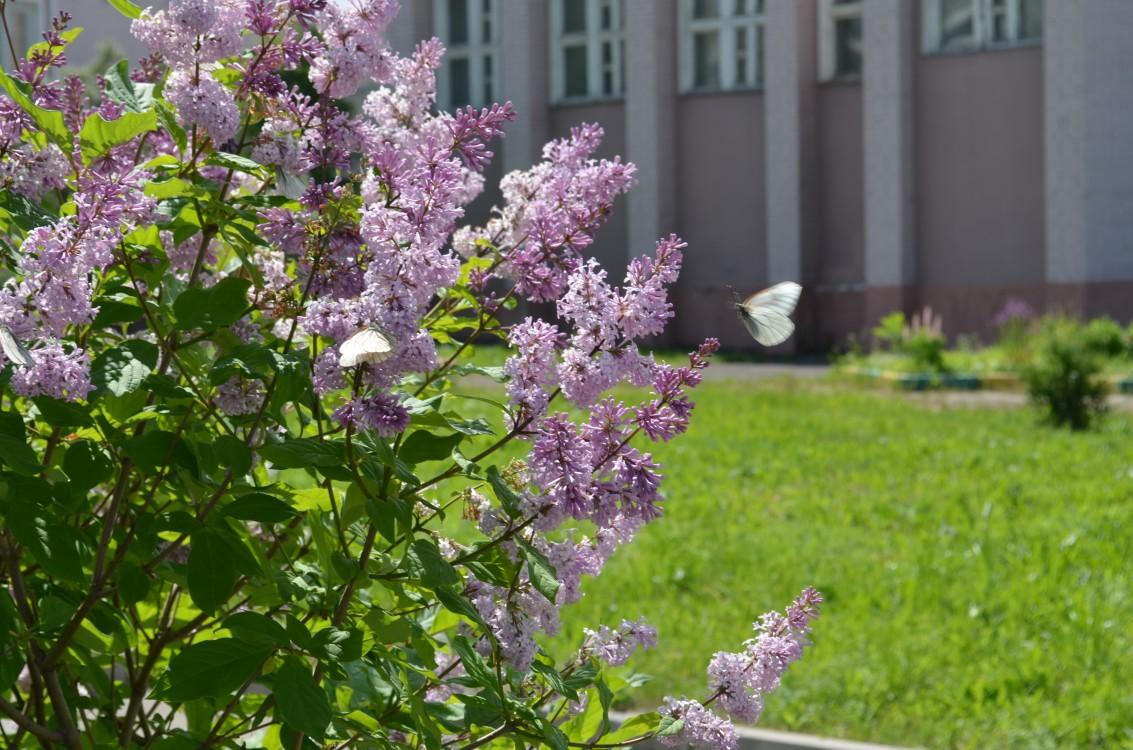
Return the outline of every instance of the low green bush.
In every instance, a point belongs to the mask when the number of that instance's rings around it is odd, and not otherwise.
[[[1072,320],[1052,318],[1046,321],[1037,337],[1034,360],[1022,370],[1031,401],[1039,410],[1044,420],[1052,425],[1077,430],[1088,429],[1105,411],[1108,386],[1101,378],[1103,348],[1083,332],[1091,330],[1092,326],[1082,326]],[[1103,331],[1100,325],[1094,332]]]

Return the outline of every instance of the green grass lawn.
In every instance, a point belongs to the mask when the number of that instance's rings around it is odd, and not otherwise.
[[[1133,747],[1133,543],[1133,420],[1112,415],[1098,432],[1075,434],[1042,428],[1027,411],[927,411],[899,397],[814,386],[715,382],[700,388],[691,433],[655,450],[666,465],[667,514],[616,555],[601,578],[588,581],[585,600],[566,610],[562,648],[576,644],[583,626],[644,615],[661,630],[661,648],[638,656],[631,664],[655,679],[637,692],[640,706],[653,706],[664,694],[702,695],[705,667],[714,650],[736,650],[760,612],[784,606],[806,584],[818,586],[828,600],[807,656],[789,672],[780,691],[769,698],[762,726],[931,748],[1014,748]]]

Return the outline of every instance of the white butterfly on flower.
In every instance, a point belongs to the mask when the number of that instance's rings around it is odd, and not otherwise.
[[[32,367],[34,364],[34,360],[29,351],[14,335],[10,329],[6,326],[0,324],[0,349],[7,358],[13,362],[21,365],[25,367]]]
[[[375,327],[366,327],[351,336],[339,346],[339,365],[344,368],[348,368],[363,364],[378,364],[392,355],[392,346],[388,338]]]
[[[741,303],[736,304],[741,320],[748,331],[759,344],[770,347],[783,343],[791,336],[795,327],[789,316],[794,312],[803,287],[794,282],[783,282],[753,294]]]

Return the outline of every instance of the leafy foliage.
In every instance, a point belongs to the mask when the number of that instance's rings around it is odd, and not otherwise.
[[[433,40],[403,59],[383,41],[397,3],[365,0],[345,5],[317,0],[173,0],[160,12],[110,0],[154,57],[111,65],[93,102],[79,79],[54,76],[77,32],[63,13],[13,73],[0,75],[0,217],[8,250],[0,298],[0,504],[4,588],[0,596],[0,703],[10,746],[118,747],[419,748],[545,743],[561,750],[607,736],[614,694],[632,686],[617,670],[637,647],[653,647],[656,633],[641,621],[593,630],[568,658],[555,662],[538,639],[557,630],[560,608],[579,599],[581,583],[660,512],[659,465],[640,447],[686,431],[695,388],[717,344],[705,341],[681,367],[656,362],[637,347],[673,317],[666,291],[679,274],[684,243],[672,236],[631,264],[622,288],[581,252],[635,178],[632,164],[594,158],[602,130],[590,124],[549,145],[543,162],[504,181],[502,204],[487,227],[456,227],[482,183],[491,143],[515,115],[508,104],[450,114],[435,112],[435,74],[444,50]],[[738,658],[767,680],[728,691],[754,706],[801,653],[819,598],[808,591]],[[646,714],[627,743],[653,736],[699,739],[691,705],[729,747],[735,730],[711,708],[718,690],[670,715]],[[472,358],[480,340],[505,341],[512,351],[503,368],[479,368]],[[519,302],[558,301],[556,323],[508,316]],[[471,397],[463,382],[474,377],[507,382],[504,400]],[[626,404],[608,393],[626,381],[652,390],[645,402]],[[367,81],[375,87],[358,117],[342,102]],[[586,421],[557,406],[564,401],[593,412]]]

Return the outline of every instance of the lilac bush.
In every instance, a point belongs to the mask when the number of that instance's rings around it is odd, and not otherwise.
[[[582,597],[582,582],[662,512],[661,469],[647,447],[687,431],[695,389],[718,343],[706,340],[681,367],[659,362],[639,347],[674,316],[666,292],[679,276],[685,244],[671,236],[631,263],[621,287],[585,252],[618,198],[635,183],[634,165],[595,157],[603,131],[589,124],[546,146],[540,164],[502,178],[500,203],[484,226],[459,226],[514,112],[509,103],[448,113],[435,109],[435,74],[445,50],[433,39],[401,58],[383,40],[398,5],[392,0],[174,0],[158,12],[113,0],[152,55],[131,67],[124,61],[107,70],[94,94],[58,72],[77,33],[63,14],[10,74],[0,74],[0,214],[7,250],[0,302],[2,365],[0,472],[4,590],[0,598],[0,726],[10,747],[474,748],[490,743],[609,748],[650,738],[733,748],[735,719],[753,722],[788,665],[800,657],[821,598],[809,588],[782,614],[765,614],[741,651],[715,655],[701,699],[678,698],[615,729],[607,715],[616,692],[629,685],[617,670],[637,649],[657,646],[657,632],[643,620],[588,628],[573,658],[558,664],[542,646],[559,629],[559,610]],[[503,368],[478,367],[474,346],[493,339],[511,348]],[[505,402],[477,395],[471,376],[504,382]],[[522,316],[521,305],[554,301],[555,321]],[[612,391],[621,384],[649,391],[626,401]],[[360,115],[340,102],[366,90]]]

